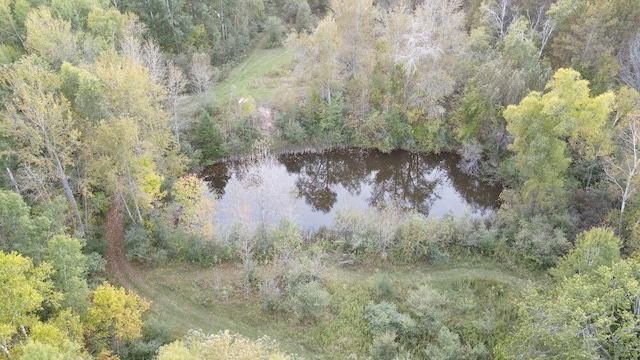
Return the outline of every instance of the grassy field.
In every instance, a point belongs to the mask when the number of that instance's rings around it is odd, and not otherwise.
[[[274,92],[282,83],[290,80],[289,78],[292,67],[293,56],[290,50],[286,48],[281,47],[272,49],[258,49],[254,51],[243,61],[231,70],[224,80],[215,86],[212,91],[214,97],[219,100],[223,101],[231,96],[234,92],[241,96],[251,96],[260,102],[268,101],[273,96]]]
[[[198,110],[214,102],[223,103],[234,97],[253,97],[260,106],[269,103],[280,88],[295,89],[297,85],[295,78],[292,74],[294,65],[292,51],[284,47],[269,49],[259,48],[253,51],[249,55],[230,70],[218,84],[214,85],[210,91],[203,94],[190,94],[183,97],[180,101],[179,115],[185,119],[193,119]]]
[[[208,333],[227,329],[255,339],[266,335],[278,341],[284,351],[299,354],[308,359],[329,359],[318,344],[318,327],[314,324],[302,324],[295,320],[287,313],[271,313],[263,311],[261,299],[257,291],[247,293],[240,285],[242,270],[239,265],[227,264],[209,268],[205,268],[184,264],[167,264],[159,267],[131,267],[125,282],[142,296],[152,301],[151,317],[167,326],[174,337],[180,337],[190,329],[200,329]],[[527,273],[513,273],[490,261],[476,259],[471,261],[456,261],[436,267],[424,265],[414,266],[385,266],[341,267],[329,264],[325,270],[325,281],[334,287],[348,289],[354,286],[368,286],[382,273],[390,279],[403,294],[420,284],[429,284],[440,289],[452,289],[454,297],[466,298],[474,295],[468,284],[474,283],[500,287],[512,293],[521,291],[529,282]]]

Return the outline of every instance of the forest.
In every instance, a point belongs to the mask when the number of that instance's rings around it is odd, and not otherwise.
[[[372,359],[637,359],[640,344],[640,16],[636,0],[0,0],[0,358],[28,360],[97,359]],[[216,221],[221,201],[205,177],[227,161],[267,162],[284,155],[311,153],[321,167],[321,154],[334,148],[449,156],[459,159],[456,171],[500,189],[499,206],[487,216],[427,216],[419,207],[401,206],[386,198],[366,210],[338,211],[332,225],[310,230],[286,216],[275,222],[247,218],[242,205],[222,225]],[[352,159],[314,173],[291,158],[286,166],[328,182],[351,171],[365,172],[366,162]],[[320,209],[322,197],[336,196],[323,188],[314,193],[295,193]],[[416,167],[416,191],[423,190]]]

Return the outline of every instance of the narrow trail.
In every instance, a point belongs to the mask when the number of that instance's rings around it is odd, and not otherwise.
[[[197,295],[218,296],[213,285],[218,278],[226,279],[226,283],[231,289],[233,284],[241,275],[242,268],[230,265],[209,268],[169,263],[156,267],[148,267],[141,265],[133,265],[127,260],[124,246],[125,224],[123,204],[113,201],[107,214],[105,235],[107,242],[106,256],[108,276],[111,281],[135,293],[152,303],[152,315],[159,321],[170,325],[172,334],[176,339],[184,336],[189,329],[199,329],[207,333],[214,333],[224,328],[250,337],[257,338],[265,334],[276,340],[288,351],[301,354],[310,359],[325,359],[323,355],[315,352],[306,342],[310,339],[303,337],[289,336],[281,329],[283,325],[248,321],[242,316],[238,316],[235,308],[224,300],[215,300],[213,305],[203,305]],[[499,269],[468,266],[469,265],[445,269],[399,268],[387,269],[391,278],[401,283],[447,282],[459,279],[487,279],[507,284],[516,289],[521,289],[529,285],[529,281]],[[351,269],[334,266],[327,269],[327,276],[347,283],[354,282],[366,282],[376,271],[372,269]]]
[[[207,320],[211,320],[211,315],[197,309],[190,301],[179,296],[168,296],[157,289],[159,284],[150,283],[151,279],[144,278],[127,259],[124,245],[125,229],[123,207],[120,201],[112,201],[107,215],[105,236],[107,243],[106,255],[107,265],[107,273],[110,281],[127,289],[150,301],[155,312],[161,316],[168,313],[173,314],[172,319],[180,319],[180,327],[184,329],[196,328],[206,328]],[[175,334],[181,337],[182,334]]]
[[[127,264],[124,248],[124,238],[125,234],[124,225],[124,220],[121,208],[121,202],[119,199],[111,202],[107,215],[105,236],[107,243],[106,256],[108,273],[117,279],[122,280],[121,272],[122,272]]]

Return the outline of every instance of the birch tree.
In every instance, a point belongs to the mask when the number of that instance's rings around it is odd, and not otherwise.
[[[175,138],[178,143],[180,142],[180,131],[182,123],[178,113],[180,97],[185,90],[188,84],[188,80],[182,71],[174,63],[169,63],[167,67],[166,80],[166,85],[168,93],[167,99],[173,122],[173,129]]]
[[[330,106],[335,93],[339,91],[343,86],[343,82],[339,75],[338,50],[341,45],[341,38],[338,36],[339,30],[333,17],[328,16],[317,25],[314,35],[301,35],[296,41],[296,45],[298,52],[295,57],[299,64],[296,70],[305,81],[314,81],[320,89],[321,96]]]
[[[482,4],[481,8],[489,21],[495,28],[499,39],[504,38],[510,25],[517,17],[513,10],[515,6],[512,4],[512,0],[493,0]]]
[[[11,88],[12,92],[6,107],[6,116],[3,123],[3,128],[18,140],[20,146],[15,152],[23,165],[28,167],[45,178],[49,177],[57,180],[62,188],[75,218],[78,229],[81,233],[85,233],[85,224],[80,212],[75,192],[72,188],[69,180],[72,166],[72,157],[79,149],[79,133],[75,127],[75,122],[71,115],[69,102],[57,92],[58,80],[54,74],[38,63],[38,59],[34,57],[28,57],[18,62],[11,67],[3,71],[0,76]]]
[[[391,28],[401,28],[395,31],[397,38],[389,40],[394,44],[392,56],[395,63],[402,65],[406,72],[407,80],[405,87],[405,92],[409,104],[422,107],[432,116],[442,115],[444,108],[439,104],[443,97],[453,92],[456,81],[455,72],[451,65],[466,46],[466,41],[463,27],[464,19],[460,0],[426,0],[408,17],[401,14],[392,14],[390,22],[397,24]]]
[[[640,31],[633,39],[629,41],[625,48],[619,53],[618,58],[622,66],[619,76],[621,81],[627,85],[634,88],[636,91],[640,91]]]
[[[605,159],[605,163],[604,170],[608,178],[615,186],[618,190],[620,195],[620,205],[618,229],[619,235],[622,229],[624,214],[629,201],[637,191],[639,183],[637,175],[640,170],[640,109],[634,108],[623,116],[618,126],[616,137],[618,147],[618,151]],[[631,96],[637,101],[640,101],[640,94],[632,90]]]

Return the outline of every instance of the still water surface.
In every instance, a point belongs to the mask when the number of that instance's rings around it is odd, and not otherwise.
[[[250,224],[276,224],[283,218],[289,218],[305,229],[317,229],[323,226],[331,226],[337,211],[346,210],[362,210],[391,203],[406,209],[413,209],[427,216],[440,216],[450,213],[455,216],[461,216],[467,211],[474,215],[486,215],[497,207],[501,188],[488,184],[461,172],[457,166],[459,157],[449,154],[440,155],[411,153],[399,150],[388,154],[373,150],[343,149],[323,153],[303,154],[287,154],[258,161],[242,161],[219,163],[207,169],[204,176],[211,190],[218,198],[214,222],[223,228],[235,222]]]

